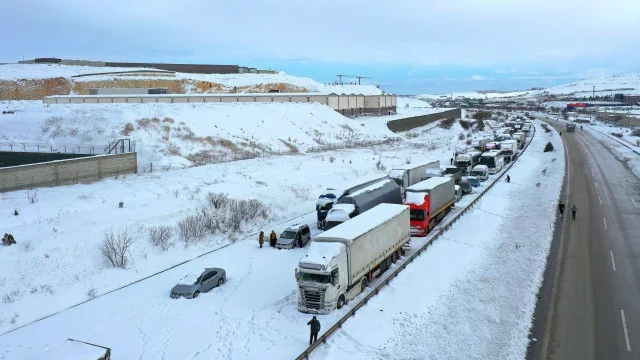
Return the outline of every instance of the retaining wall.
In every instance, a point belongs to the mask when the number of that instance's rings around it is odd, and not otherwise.
[[[113,62],[107,62],[104,64],[108,67],[124,67],[147,68],[151,68],[169,71],[172,71],[184,73],[211,74],[234,74],[239,73],[239,65],[216,65],[194,64],[179,64],[157,63],[145,63]]]
[[[451,117],[458,118],[462,118],[462,112],[460,107],[456,109],[448,110],[443,112],[411,117],[400,119],[388,121],[387,124],[388,128],[393,132],[397,132],[406,131],[419,127],[423,126],[435,121]]]
[[[0,168],[46,162],[51,161],[94,156],[91,154],[81,154],[65,153],[43,152],[6,151],[0,151]]]
[[[105,177],[115,176],[125,174],[137,173],[137,153],[127,153],[123,154],[103,155],[73,159],[53,161],[45,163],[0,168],[0,191],[4,192],[28,188],[65,185],[99,180]]]

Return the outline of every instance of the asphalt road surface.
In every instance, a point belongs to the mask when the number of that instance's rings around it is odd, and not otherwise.
[[[536,358],[563,359],[640,359],[640,180],[601,142],[578,127],[575,133],[567,133],[564,124],[553,123],[554,127],[563,134],[567,154],[566,205],[566,209],[557,234],[562,256],[559,265],[559,274],[555,299],[551,299],[553,307],[546,351],[541,351]],[[570,210],[574,203],[577,207],[576,220],[572,220]]]

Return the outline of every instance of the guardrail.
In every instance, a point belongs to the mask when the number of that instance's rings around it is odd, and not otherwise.
[[[485,189],[470,203],[459,213],[454,216],[449,222],[445,224],[424,244],[419,248],[384,280],[368,293],[363,299],[358,302],[341,318],[304,351],[294,359],[299,360],[303,360],[308,359],[309,355],[322,344],[341,327],[349,319],[356,314],[358,310],[368,303],[370,299],[379,293],[381,289],[387,285],[403,270],[435,241],[447,231],[457,220],[474,206],[502,177],[509,170],[528,148],[534,138],[536,130],[532,123],[534,130],[530,140],[515,161],[512,161],[490,185]]]

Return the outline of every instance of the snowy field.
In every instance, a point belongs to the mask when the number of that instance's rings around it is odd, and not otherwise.
[[[118,357],[148,359],[200,358],[205,359],[246,358],[291,358],[306,347],[308,315],[297,312],[293,271],[305,249],[279,251],[268,248],[259,249],[254,236],[241,235],[234,244],[142,282],[101,297],[82,305],[0,337],[1,359],[24,359],[60,342],[68,336],[111,346]],[[29,250],[17,246],[8,249],[19,253],[9,254],[9,259],[30,257],[42,263],[41,272],[47,276],[5,280],[5,285],[29,287],[44,282],[60,286],[52,291],[27,295],[10,305],[9,311],[24,311],[11,327],[45,313],[87,298],[87,289],[94,289],[98,295],[124,282],[134,280],[211,248],[229,243],[226,239],[212,238],[205,244],[185,249],[178,245],[162,255],[141,240],[134,252],[135,262],[132,269],[122,271],[100,268],[94,246],[101,232],[109,227],[78,213],[68,216],[63,212],[55,224],[61,229],[82,228],[93,220],[93,226],[86,226],[82,234],[74,234],[69,238],[59,237],[56,243],[38,242]],[[412,162],[421,161],[415,154],[432,137],[438,149],[424,156],[425,161],[436,159],[446,160],[452,147],[458,145],[455,127],[448,131],[432,126],[419,138],[413,138],[397,146],[371,150],[345,151],[311,157],[283,157],[270,160],[261,174],[266,184],[251,188],[252,196],[271,202],[283,219],[312,209],[316,194],[329,183],[379,173],[374,164],[380,158],[387,164],[406,162],[403,156],[411,156]],[[196,201],[189,201],[187,196],[174,196],[160,185],[177,181],[176,186],[196,184],[199,176],[221,169],[223,181],[211,189],[237,194],[246,193],[248,170],[258,167],[250,160],[238,163],[210,166],[164,173],[158,178],[153,174],[100,183],[104,194],[88,201],[103,211],[113,206],[107,200],[109,192],[122,193],[120,187],[136,194],[138,199],[120,211],[126,212],[110,219],[110,223],[131,224],[135,233],[137,224],[170,223]],[[228,271],[228,284],[194,300],[171,300],[166,293],[183,274],[206,266],[222,266]],[[77,193],[73,187],[51,189],[49,194],[41,193],[41,201],[34,206],[44,210],[46,204],[60,213],[59,199],[53,198],[55,190],[68,198]],[[281,186],[284,175],[292,184],[313,189],[305,200],[285,192],[272,193],[269,188]],[[261,226],[265,230],[281,231],[292,222],[315,223],[315,213],[277,225]],[[320,318],[325,330],[348,309],[344,309]],[[81,275],[69,273],[60,274],[48,266],[54,263],[57,269],[72,267],[70,272],[87,267]],[[36,238],[26,230],[37,231],[33,226],[19,226],[15,231]],[[340,169],[321,159],[334,156]],[[21,275],[32,265],[19,262],[11,268],[24,266]],[[35,221],[35,209],[22,214]],[[424,242],[425,238],[412,240],[414,249]],[[456,209],[467,204],[473,198],[467,195]],[[145,195],[143,189],[152,189],[157,193]],[[42,261],[43,253],[47,254],[52,261]],[[63,282],[72,277],[74,285]],[[166,214],[167,208],[174,209],[174,213]],[[140,214],[141,206],[148,214]]]
[[[510,170],[511,183],[500,182],[468,213],[376,296],[353,318],[348,321],[327,343],[312,354],[311,359],[523,359],[527,348],[529,330],[552,236],[556,205],[564,173],[564,153],[560,137],[556,133],[546,134],[537,126],[536,135],[527,151]],[[551,141],[557,150],[551,153],[541,153],[546,141]]]
[[[351,141],[380,140],[397,136],[387,129],[384,117],[375,125],[367,126],[368,120],[375,117],[346,118],[328,107],[320,104],[272,103],[220,103],[186,104],[72,104],[46,105],[39,101],[0,101],[0,108],[14,110],[15,114],[1,115],[2,129],[0,136],[0,150],[9,150],[9,144],[26,144],[29,151],[36,151],[36,144],[58,148],[79,146],[83,153],[93,146],[96,153],[101,153],[110,141],[125,137],[135,142],[139,165],[153,163],[158,166],[179,166],[191,165],[209,154],[239,154],[245,152],[264,154],[298,151],[303,152],[313,147],[340,144]],[[402,108],[408,111],[414,108]]]

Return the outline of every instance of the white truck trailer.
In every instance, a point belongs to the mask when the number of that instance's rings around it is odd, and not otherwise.
[[[389,178],[395,181],[402,189],[402,193],[404,196],[404,190],[408,187],[421,181],[429,164],[408,164],[393,168],[389,173]]]
[[[307,254],[300,259],[298,267],[295,272],[298,286],[298,311],[309,313],[326,314],[342,306],[362,292],[372,278],[387,269],[401,254],[403,245],[410,241],[409,214],[409,207],[404,205],[390,204],[380,204],[372,209],[319,235],[313,239]]]

